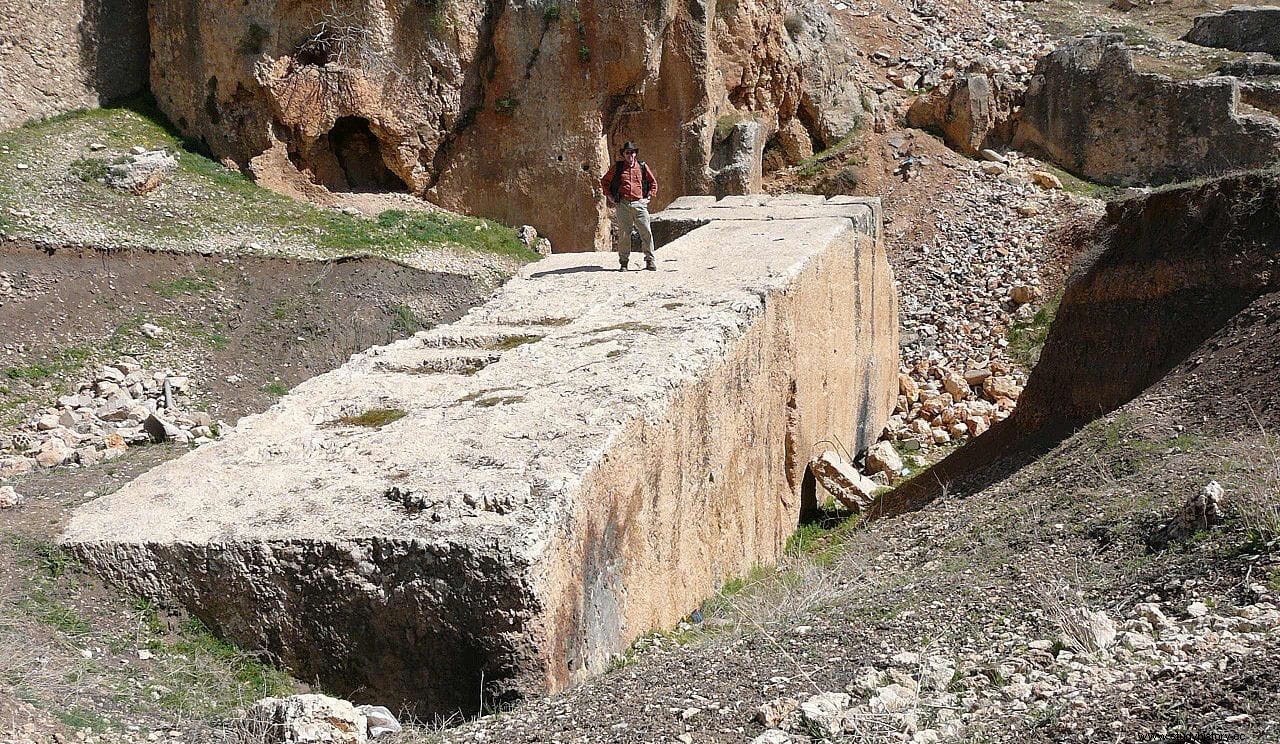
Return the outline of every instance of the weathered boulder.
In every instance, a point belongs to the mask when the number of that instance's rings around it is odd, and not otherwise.
[[[826,450],[810,464],[810,469],[815,477],[817,484],[848,508],[856,512],[861,512],[872,504],[879,489],[876,483],[860,473],[833,450]]]
[[[1246,59],[1230,60],[1223,63],[1217,70],[1218,74],[1222,75],[1247,78],[1251,77],[1274,76],[1280,76],[1280,62],[1269,59],[1260,59],[1244,58]]]
[[[1136,71],[1121,34],[1091,35],[1064,45],[1040,60],[1025,95],[1012,146],[1048,160],[1086,179],[1114,185],[1144,185],[1168,183],[1245,169],[1265,167],[1280,161],[1280,121],[1259,111],[1245,112],[1239,108],[1240,88],[1237,80],[1220,76],[1179,82],[1163,75]]]
[[[1009,143],[1016,120],[1016,111],[1021,91],[1007,75],[992,75],[980,68],[975,68],[916,98],[907,112],[907,125],[940,133],[949,146],[971,157],[977,157],[982,149],[1003,147]]]
[[[894,404],[898,370],[895,290],[881,240],[858,226],[870,199],[827,205],[825,214],[799,210],[780,197],[777,205],[720,209],[722,216],[663,247],[657,273],[605,272],[610,256],[561,254],[530,266],[462,320],[356,356],[341,367],[300,384],[264,414],[243,418],[233,434],[160,466],[76,511],[61,542],[105,577],[158,602],[179,602],[220,634],[248,648],[266,650],[306,679],[318,678],[328,689],[388,704],[412,700],[423,713],[473,708],[481,688],[488,703],[564,686],[607,667],[609,659],[642,633],[673,625],[725,581],[779,557],[813,488],[808,456],[832,436],[860,450],[874,441]],[[355,424],[374,408],[401,415]]]
[[[904,467],[902,459],[893,446],[891,442],[883,441],[875,444],[868,449],[866,457],[867,470],[872,473],[885,473],[895,477]]]
[[[108,165],[105,181],[108,186],[140,195],[148,193],[156,188],[170,175],[178,169],[178,162],[174,155],[164,150],[156,150],[127,155],[121,162]]]
[[[249,708],[245,717],[249,728],[262,731],[260,740],[265,744],[365,744],[369,740],[366,717],[350,702],[318,694],[301,694],[283,698],[266,698],[258,701]]]
[[[588,250],[607,245],[606,209],[597,182],[623,139],[637,139],[661,184],[655,208],[682,194],[713,191],[712,147],[716,123],[727,115],[760,114],[762,142],[777,128],[798,119],[818,143],[834,143],[862,119],[861,90],[849,70],[856,53],[837,32],[828,6],[820,0],[741,0],[716,6],[671,0],[647,4],[582,4],[543,0],[527,3],[428,3],[412,0],[370,4],[347,0],[330,3],[289,3],[272,0],[206,3],[193,0],[154,0],[151,9],[153,60],[151,85],[159,105],[185,134],[202,139],[218,155],[249,169],[266,185],[324,201],[330,190],[411,190],[447,207],[537,229],[560,251]],[[804,20],[786,27],[788,13]]]
[[[758,193],[761,189],[762,180],[763,154],[765,144],[763,128],[759,122],[749,120],[734,123],[723,136],[714,141],[711,165],[713,173],[713,192],[718,197]]]
[[[1201,46],[1221,48],[1245,52],[1263,52],[1280,56],[1280,6],[1236,6],[1226,10],[1209,13],[1196,17],[1190,31],[1184,36],[1184,40]]]
[[[797,164],[814,155],[813,137],[797,119],[792,119],[778,130],[768,142],[764,154],[763,171],[770,172],[789,165]]]
[[[25,498],[12,486],[6,485],[0,487],[0,509],[8,509],[20,506],[25,502]]]

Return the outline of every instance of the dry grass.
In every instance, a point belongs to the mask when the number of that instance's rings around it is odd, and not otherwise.
[[[1070,583],[1060,580],[1040,580],[1032,584],[1032,590],[1044,613],[1058,628],[1065,643],[1074,651],[1086,654],[1097,654],[1105,649],[1097,643],[1090,619],[1090,615],[1093,611],[1084,605],[1082,592],[1073,589]]]
[[[172,627],[160,619],[152,607],[142,602],[103,601],[94,585],[63,552],[46,542],[11,534],[0,545],[0,561],[14,567],[0,578],[0,688],[12,687],[13,695],[76,730],[115,731],[127,724],[198,729],[202,722],[226,717],[263,696],[290,693],[295,685],[285,674],[213,636],[199,621],[189,620]]]
[[[1280,544],[1280,438],[1269,433],[1261,419],[1251,408],[1251,412],[1259,431],[1256,447],[1250,448],[1246,456],[1246,464],[1252,475],[1238,494],[1236,507],[1254,544],[1270,549]]]
[[[351,426],[357,426],[369,428],[380,428],[404,417],[407,413],[403,409],[393,408],[373,408],[354,415],[344,416],[339,419],[340,423]]]

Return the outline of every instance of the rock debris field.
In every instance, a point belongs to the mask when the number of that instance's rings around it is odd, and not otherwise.
[[[0,478],[11,478],[29,473],[36,468],[50,468],[62,465],[90,466],[122,456],[129,445],[171,442],[196,446],[207,443],[229,432],[232,427],[224,421],[215,421],[207,412],[185,408],[191,377],[170,372],[146,370],[133,358],[127,358],[98,368],[92,378],[80,382],[75,393],[58,397],[57,406],[43,409],[23,422],[15,431],[0,433]],[[162,329],[144,324],[141,331],[159,334]]]

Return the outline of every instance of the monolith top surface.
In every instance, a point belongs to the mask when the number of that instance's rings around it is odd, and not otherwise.
[[[67,542],[174,542],[372,538],[435,540],[489,535],[532,548],[551,535],[584,474],[608,452],[611,440],[639,416],[662,416],[665,400],[716,363],[763,309],[766,295],[788,285],[809,260],[854,226],[867,205],[830,203],[821,211],[752,208],[737,219],[686,235],[659,251],[659,272],[617,272],[613,254],[564,254],[528,266],[492,299],[456,323],[358,354],[339,368],[301,384],[264,413],[242,419],[233,435],[155,468],[118,491],[79,509],[63,537]]]

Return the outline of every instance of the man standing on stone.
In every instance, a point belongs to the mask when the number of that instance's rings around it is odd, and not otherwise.
[[[618,232],[620,270],[627,271],[631,246],[631,233],[633,226],[640,232],[646,270],[656,271],[653,239],[650,226],[649,199],[657,193],[658,185],[651,171],[643,161],[638,160],[638,147],[629,140],[622,147],[620,160],[616,161],[601,180],[602,191],[606,194],[609,205],[615,207],[615,215]]]

